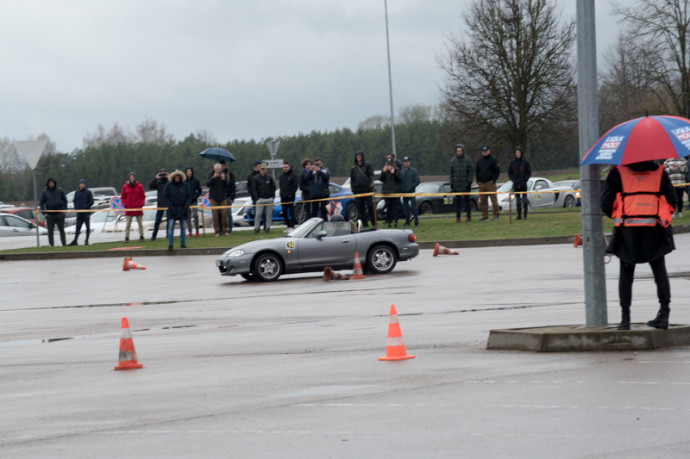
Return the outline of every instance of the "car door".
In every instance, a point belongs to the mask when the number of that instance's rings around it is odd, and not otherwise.
[[[554,201],[555,193],[540,193],[541,190],[549,190],[549,185],[547,181],[543,179],[537,179],[534,181],[534,185],[532,189],[533,204],[535,208],[544,207],[550,207]]]
[[[354,254],[356,250],[356,240],[353,234],[340,234],[337,229],[335,223],[341,223],[349,226],[349,222],[321,222],[306,238],[295,239],[295,248],[299,259],[299,263],[302,267],[309,268],[341,265],[351,263],[354,258]],[[327,236],[317,237],[324,230]]]
[[[22,219],[12,215],[7,215],[0,217],[4,219],[2,223],[3,227],[4,236],[19,236],[32,235],[31,227],[30,223]]]
[[[447,213],[454,212],[455,208],[454,200],[461,197],[452,195],[451,194],[451,188],[449,183],[445,183],[440,186],[438,193],[444,193],[443,200],[441,203],[440,209],[440,213]]]

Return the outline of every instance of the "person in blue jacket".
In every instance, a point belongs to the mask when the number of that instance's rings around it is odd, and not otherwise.
[[[90,230],[90,218],[91,214],[89,211],[94,204],[93,193],[87,188],[85,179],[81,179],[79,182],[79,189],[75,192],[73,200],[74,209],[77,211],[76,223],[76,227],[74,239],[70,244],[72,247],[78,245],[78,239],[82,225],[85,224],[86,230],[85,245],[88,245]]]
[[[179,220],[180,226],[180,238],[181,248],[186,248],[186,238],[185,223],[187,219],[190,204],[192,200],[192,196],[187,185],[184,180],[185,174],[179,170],[175,170],[170,176],[170,180],[165,186],[163,192],[163,196],[165,204],[168,208],[167,213],[167,235],[169,244],[168,249],[172,251],[174,240],[174,232],[175,222]]]

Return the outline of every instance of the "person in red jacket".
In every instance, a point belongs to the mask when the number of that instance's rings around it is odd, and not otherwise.
[[[144,241],[143,226],[143,207],[145,203],[145,191],[143,185],[136,180],[136,176],[134,172],[130,172],[127,183],[124,184],[121,191],[121,200],[122,204],[125,209],[126,222],[125,235],[125,242],[129,242],[129,237],[132,217],[136,217],[139,229],[140,241]],[[137,209],[135,210],[128,210],[130,209]]]

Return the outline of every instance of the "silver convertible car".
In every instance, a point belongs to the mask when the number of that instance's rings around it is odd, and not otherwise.
[[[282,274],[321,271],[327,266],[337,269],[352,269],[354,265],[355,251],[359,254],[363,270],[379,274],[387,273],[393,270],[397,262],[411,259],[418,255],[420,249],[413,231],[408,229],[372,229],[361,231],[358,224],[350,221],[324,221],[320,218],[311,218],[283,237],[273,239],[254,241],[235,247],[225,252],[215,263],[222,275],[240,275],[247,280],[276,281]]]

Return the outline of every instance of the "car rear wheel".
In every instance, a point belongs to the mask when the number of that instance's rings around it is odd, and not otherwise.
[[[282,263],[280,258],[278,255],[271,253],[266,253],[258,256],[254,263],[253,273],[256,278],[262,281],[267,282],[274,281],[278,279],[282,273]]]
[[[420,213],[423,214],[432,214],[433,212],[433,206],[430,202],[426,201],[427,202],[423,202],[420,208]]]
[[[393,270],[397,262],[395,251],[389,246],[384,244],[380,244],[372,248],[367,255],[367,266],[370,271],[376,274],[384,274]]]
[[[575,203],[576,201],[574,196],[570,195],[569,195],[565,197],[564,202],[564,206],[562,207],[575,207]]]

